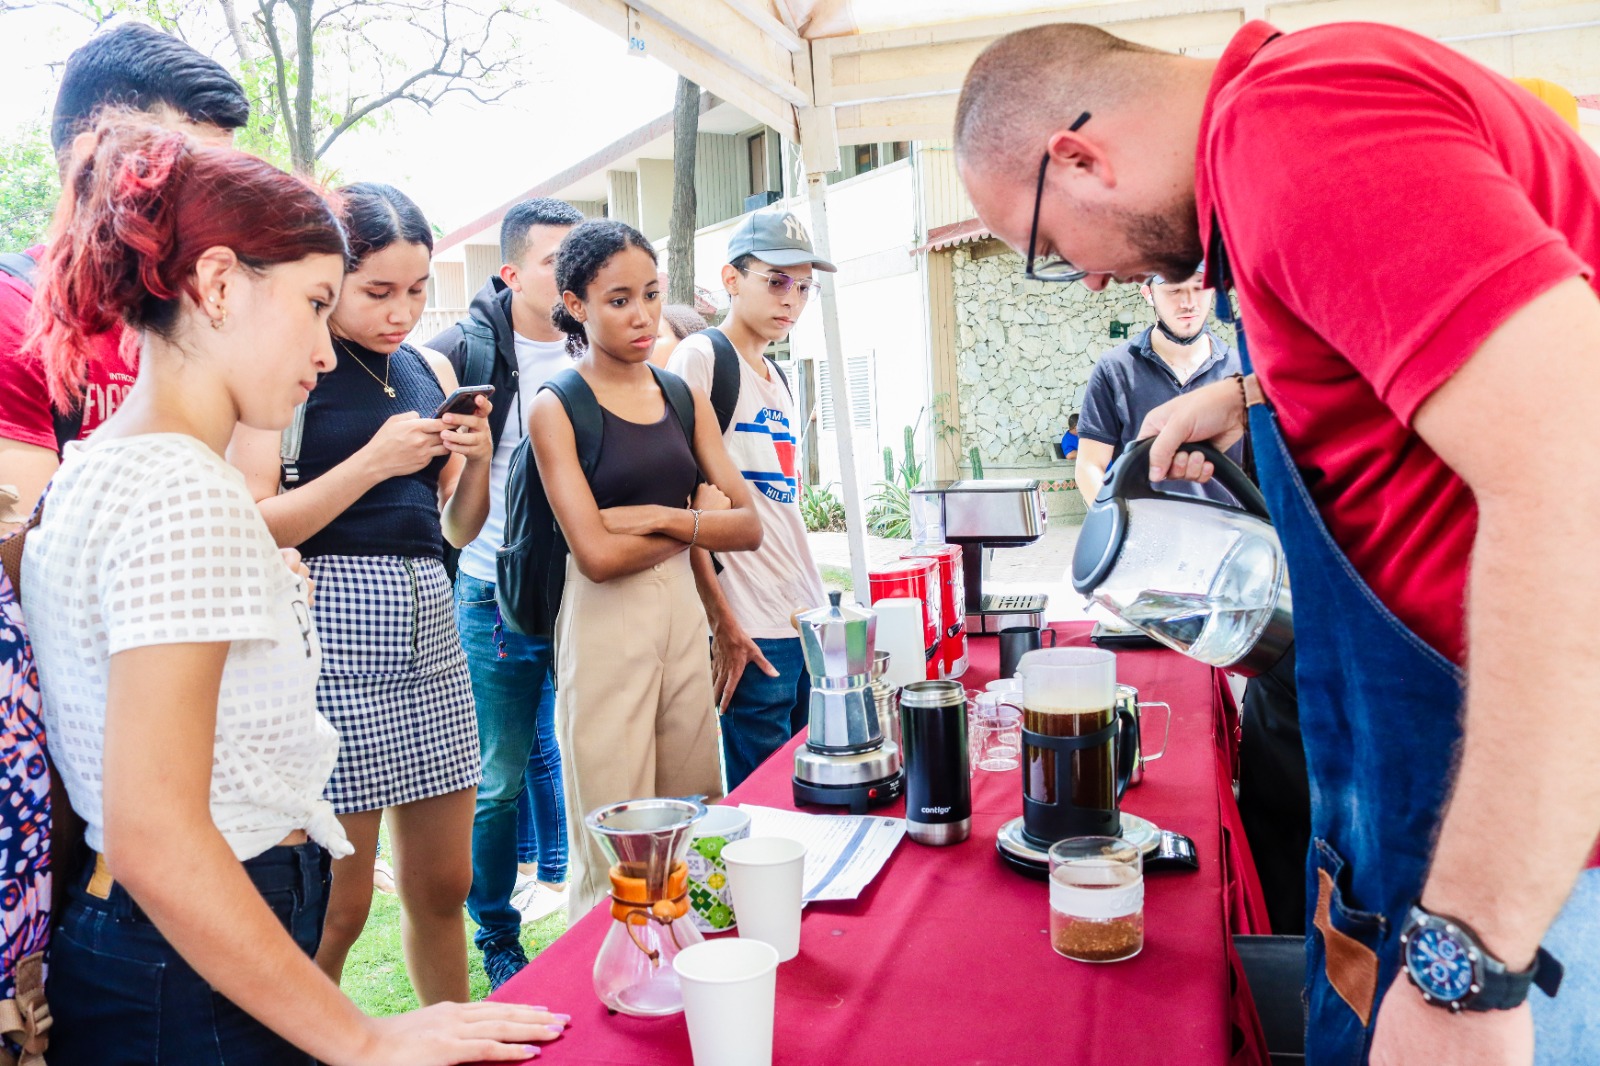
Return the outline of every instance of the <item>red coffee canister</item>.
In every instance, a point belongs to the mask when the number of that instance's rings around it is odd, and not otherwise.
[[[946,677],[957,678],[963,675],[968,665],[968,645],[965,622],[965,600],[962,549],[960,545],[942,544],[916,545],[902,555],[903,559],[928,558],[936,560],[938,564],[936,580],[939,585],[942,623],[941,651]]]
[[[945,676],[942,649],[941,597],[939,587],[939,560],[930,558],[903,558],[869,571],[870,598],[874,604],[882,599],[899,597],[919,599],[923,602],[924,642],[928,680],[939,680]]]

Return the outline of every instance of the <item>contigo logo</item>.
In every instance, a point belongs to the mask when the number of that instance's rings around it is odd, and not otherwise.
[[[925,806],[921,808],[921,813],[928,814],[944,815],[949,813],[953,809],[949,806]]]

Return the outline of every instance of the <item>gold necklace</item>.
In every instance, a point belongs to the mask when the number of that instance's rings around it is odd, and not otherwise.
[[[385,354],[385,375],[381,379],[369,368],[360,359],[345,343],[341,338],[334,338],[341,350],[347,355],[370,376],[381,385],[388,397],[393,398],[397,397],[397,392],[389,383],[392,353]]]

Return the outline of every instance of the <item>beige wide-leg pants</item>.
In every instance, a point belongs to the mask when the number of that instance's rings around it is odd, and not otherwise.
[[[715,799],[722,794],[715,711],[712,697],[707,620],[696,589],[687,551],[646,571],[596,584],[583,576],[569,556],[562,604],[556,624],[557,689],[556,724],[561,750],[569,839],[568,917],[575,921],[610,893],[609,859],[583,823],[584,816],[598,807],[631,799],[700,794]]]

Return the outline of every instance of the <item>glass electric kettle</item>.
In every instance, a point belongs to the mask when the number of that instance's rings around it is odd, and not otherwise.
[[[1083,523],[1072,563],[1073,588],[1162,644],[1199,661],[1252,676],[1268,671],[1292,643],[1292,606],[1286,562],[1261,493],[1241,469],[1210,444],[1185,444],[1184,451],[1200,451],[1215,467],[1215,479],[1242,504],[1240,508],[1198,497],[1167,494],[1150,483],[1148,457],[1152,438],[1130,445],[1115,463]]]

